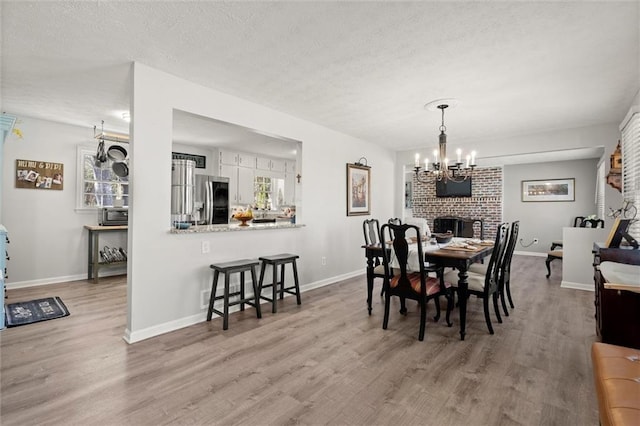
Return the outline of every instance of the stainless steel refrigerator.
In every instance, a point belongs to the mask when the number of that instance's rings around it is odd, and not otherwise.
[[[228,224],[229,220],[229,179],[225,177],[202,175],[196,175],[195,180],[195,195],[194,212],[196,223],[201,225],[216,224]]]
[[[194,189],[195,179],[194,181],[195,162],[191,160],[173,159],[172,162],[171,202],[171,216],[172,223],[179,222],[190,222],[192,218],[194,203]]]

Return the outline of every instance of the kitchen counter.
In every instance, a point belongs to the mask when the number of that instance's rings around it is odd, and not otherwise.
[[[290,229],[303,227],[306,225],[300,224],[294,224],[287,220],[288,221],[277,221],[274,223],[262,223],[256,224],[249,222],[247,226],[240,226],[239,222],[229,224],[215,225],[200,225],[192,226],[187,229],[179,229],[171,228],[169,232],[172,234],[209,233],[214,232],[248,231],[270,230],[277,229]]]

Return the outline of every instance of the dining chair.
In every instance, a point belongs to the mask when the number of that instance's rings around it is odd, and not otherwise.
[[[381,244],[380,233],[380,227],[378,219],[367,219],[363,221],[363,230],[365,242],[365,245],[372,245]],[[380,258],[376,257],[374,261],[374,267],[373,276],[375,282],[375,278],[384,278],[385,274],[384,268]],[[381,296],[383,295],[384,289],[384,285],[381,291]]]
[[[500,287],[500,296],[504,312],[507,317],[509,314],[506,305],[505,294],[509,302],[511,309],[515,309],[510,289],[510,277],[511,263],[519,232],[519,221],[514,221],[511,225],[505,251],[500,269],[499,283]]]
[[[442,267],[427,267],[425,264],[419,227],[407,224],[402,225],[384,224],[381,229],[381,235],[382,241],[391,241],[387,244],[391,250],[383,250],[383,264],[385,271],[385,276],[383,281],[385,296],[385,309],[382,329],[388,328],[391,297],[396,296],[400,298],[401,307],[400,314],[407,315],[405,299],[417,300],[420,311],[420,325],[418,337],[420,341],[424,340],[426,320],[426,305],[429,300],[435,299],[436,313],[434,321],[438,321],[440,317],[440,296],[445,296],[447,303],[446,321],[448,326],[453,325],[450,321],[450,313],[452,308],[451,285],[445,281]],[[436,277],[427,276],[429,272],[436,272]],[[410,244],[409,241],[415,241]]]
[[[498,322],[502,324],[502,319],[499,312],[498,303],[500,284],[500,266],[505,253],[507,233],[509,228],[509,223],[502,223],[497,230],[493,248],[485,273],[474,272],[470,270],[467,277],[468,285],[468,292],[469,296],[473,295],[483,300],[483,307],[485,319],[490,334],[494,334],[489,311],[489,300],[491,297],[493,301],[494,311]],[[449,271],[444,276],[445,281],[449,280],[453,283],[453,287],[457,292],[458,280],[458,271]]]
[[[399,218],[392,218],[388,219],[388,221],[389,224],[400,225],[402,224],[402,220]]]
[[[498,297],[500,299],[504,315],[509,316],[506,300],[507,298],[512,309],[515,307],[513,303],[510,288],[510,274],[511,262],[517,241],[519,230],[519,221],[512,222],[510,230],[507,229],[506,243],[504,254],[499,265],[499,273],[498,278],[499,282]],[[469,271],[478,274],[484,275],[486,273],[488,265],[486,264],[474,263],[469,267]]]

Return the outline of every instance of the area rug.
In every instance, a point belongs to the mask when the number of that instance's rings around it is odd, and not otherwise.
[[[52,319],[64,317],[70,314],[63,302],[58,296],[40,299],[23,302],[13,303],[5,305],[6,327],[14,327]]]

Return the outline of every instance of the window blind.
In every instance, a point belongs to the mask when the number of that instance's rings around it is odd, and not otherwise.
[[[636,208],[640,209],[640,114],[637,110],[632,112],[628,120],[624,125],[622,132],[622,156],[623,198],[633,201]],[[637,221],[631,225],[629,232],[636,239],[640,238],[640,221]]]
[[[603,219],[605,218],[605,190],[606,186],[605,165],[605,161],[601,160],[597,167],[597,172],[596,191],[595,202],[597,207],[597,211],[596,211],[598,218]]]

